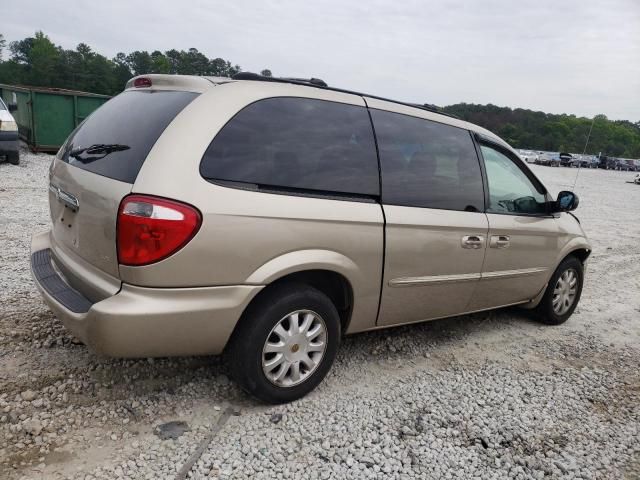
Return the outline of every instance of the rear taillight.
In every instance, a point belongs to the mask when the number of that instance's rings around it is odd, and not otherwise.
[[[161,260],[171,255],[187,244],[196,234],[201,224],[201,215],[194,207],[176,201],[144,195],[131,195],[124,198],[120,205],[117,221],[117,243],[118,259],[120,264],[134,266],[147,265]]]

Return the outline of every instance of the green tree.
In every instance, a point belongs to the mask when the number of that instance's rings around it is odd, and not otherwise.
[[[113,70],[112,87],[112,91],[116,92],[122,90],[129,79],[133,76],[127,62],[126,58],[126,54],[119,52],[113,59],[112,61],[114,65]]]
[[[495,132],[516,147],[538,150],[559,151],[567,151],[573,153],[583,153],[589,131],[593,125],[587,148],[587,153],[594,154],[601,152],[606,155],[628,158],[640,158],[640,122],[634,123],[627,121],[611,121],[604,115],[596,115],[594,119],[590,119],[573,115],[558,115],[522,109],[513,109],[491,105],[460,104],[444,107],[444,111],[481,126]]]
[[[15,41],[10,43],[10,51],[12,55],[12,60],[18,63],[27,65],[30,61],[30,55],[33,45],[34,39],[33,37],[29,37],[19,41]]]
[[[29,83],[33,85],[50,86],[55,85],[60,76],[59,72],[56,68],[59,62],[60,52],[56,47],[43,32],[40,31],[35,34],[29,54],[29,63],[30,71],[28,77]]]
[[[3,34],[0,33],[0,61],[4,60],[3,59],[3,52],[6,47],[6,41]]]
[[[156,50],[151,53],[151,73],[157,73],[166,74],[171,73],[171,63],[168,57],[160,51]]]
[[[128,66],[134,75],[139,75],[147,73],[151,73],[152,65],[152,60],[150,54],[146,51],[135,51],[126,56],[126,61]]]
[[[174,49],[163,52],[156,50],[151,52],[137,50],[129,53],[120,52],[111,60],[92,50],[88,44],[81,43],[72,51],[54,45],[43,32],[36,32],[34,36],[9,43],[10,58],[5,60],[2,56],[6,43],[0,33],[0,82],[16,84],[28,84],[36,86],[49,86],[89,91],[97,93],[114,94],[122,90],[128,80],[135,75],[151,73],[230,76],[241,70],[239,66],[221,58],[210,59],[196,48],[178,51]]]

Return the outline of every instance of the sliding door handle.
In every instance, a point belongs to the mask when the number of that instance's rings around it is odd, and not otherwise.
[[[462,248],[469,249],[481,249],[484,244],[484,237],[480,235],[470,235],[468,236],[463,236],[461,242]]]
[[[490,248],[504,249],[509,247],[510,245],[510,237],[505,235],[498,235],[494,236],[491,236],[490,243]]]

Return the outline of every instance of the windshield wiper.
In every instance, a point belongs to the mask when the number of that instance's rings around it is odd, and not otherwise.
[[[119,144],[95,144],[88,147],[73,149],[68,155],[84,163],[88,163],[100,159],[113,152],[127,150],[131,148],[130,146]]]

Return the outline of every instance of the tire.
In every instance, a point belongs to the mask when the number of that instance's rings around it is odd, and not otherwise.
[[[226,360],[231,376],[243,390],[260,400],[273,404],[286,403],[301,398],[314,389],[324,378],[333,364],[341,339],[341,324],[336,308],[329,298],[319,290],[303,284],[283,284],[271,288],[250,304],[233,334],[226,352]],[[303,328],[308,319],[311,333],[324,326],[324,334],[309,338],[301,333],[291,339],[290,335],[295,329],[293,322],[296,317],[299,327]],[[267,343],[279,352],[264,353]],[[269,363],[276,365],[271,371],[265,373]],[[318,351],[324,341],[324,351]],[[280,325],[279,333],[273,331]],[[281,336],[285,332],[288,336]]]
[[[7,153],[7,161],[12,164],[15,165],[19,165],[20,160],[19,157],[19,152],[15,151],[17,152],[11,152]]]
[[[542,299],[534,311],[534,313],[540,322],[550,325],[559,325],[567,321],[574,311],[579,302],[583,287],[584,273],[584,268],[582,263],[576,257],[571,255],[564,259],[557,268],[552,276]],[[572,289],[569,287],[563,287],[566,283],[572,284],[568,280],[572,278],[572,271],[575,279],[575,289],[573,297],[571,297],[571,303],[567,305],[568,298]],[[562,289],[557,298],[555,293],[556,287]],[[554,299],[558,300],[554,309]],[[566,291],[568,295],[562,293]]]

